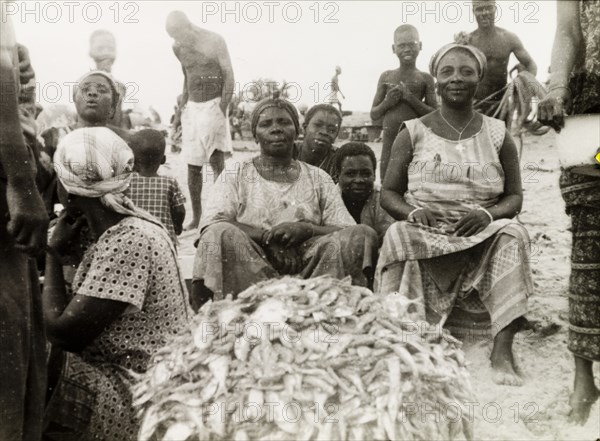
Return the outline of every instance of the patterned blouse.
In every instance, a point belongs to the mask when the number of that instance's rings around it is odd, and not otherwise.
[[[214,223],[235,221],[261,229],[269,229],[283,222],[309,222],[315,225],[343,227],[355,225],[355,221],[347,210],[337,188],[328,174],[319,168],[312,166],[301,161],[292,161],[300,170],[298,179],[291,183],[280,183],[267,180],[261,177],[251,159],[242,163],[235,174],[222,173],[219,178],[202,215],[200,230]]]
[[[159,226],[135,217],[127,217],[116,225],[108,229],[86,252],[73,280],[73,290],[77,294],[127,303],[129,307],[122,316],[108,326],[80,355],[89,364],[113,364],[139,372],[144,372],[152,355],[167,342],[168,338],[184,330],[188,322],[188,306],[187,296],[181,284],[176,259],[171,250],[165,233]]]

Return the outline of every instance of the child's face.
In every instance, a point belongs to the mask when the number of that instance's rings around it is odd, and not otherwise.
[[[422,44],[419,40],[419,36],[412,32],[402,32],[394,36],[394,43],[392,47],[393,51],[399,59],[401,63],[410,63],[415,61],[422,48]]]

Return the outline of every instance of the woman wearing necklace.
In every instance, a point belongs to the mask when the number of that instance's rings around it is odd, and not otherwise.
[[[529,239],[526,229],[513,219],[521,209],[522,193],[518,159],[515,145],[502,121],[487,117],[473,110],[473,98],[486,69],[485,56],[474,47],[458,44],[449,44],[440,49],[433,57],[430,64],[431,74],[437,79],[437,90],[441,98],[441,108],[419,119],[407,121],[394,142],[390,164],[383,185],[381,205],[398,221],[388,229],[379,258],[375,282],[377,292],[400,291],[401,295],[420,299],[425,308],[415,311],[418,319],[426,319],[429,323],[446,325],[455,334],[473,336],[473,332],[491,334],[494,339],[491,361],[495,382],[519,386],[521,382],[512,352],[513,337],[525,321],[523,316],[527,311],[527,298],[533,291],[530,269],[528,263]]]
[[[260,148],[260,155],[240,164],[236,173],[224,173],[218,181],[201,219],[199,240],[194,265],[192,296],[197,306],[212,297],[218,300],[229,294],[235,295],[257,282],[285,274],[307,278],[326,274],[339,278],[350,276],[354,285],[368,286],[372,278],[377,247],[377,235],[370,227],[356,223],[345,207],[338,189],[323,170],[293,158],[294,141],[298,135],[299,127],[297,111],[291,103],[281,99],[267,99],[259,102],[251,117],[252,132]]]

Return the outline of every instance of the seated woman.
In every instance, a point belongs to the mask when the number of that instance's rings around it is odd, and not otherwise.
[[[345,206],[357,223],[367,225],[375,230],[381,243],[388,228],[395,220],[380,206],[380,190],[374,186],[376,174],[377,161],[374,152],[368,145],[361,142],[349,142],[337,149],[335,165],[339,173],[339,185]]]
[[[328,104],[317,104],[308,110],[303,123],[304,135],[303,141],[295,145],[293,157],[299,160],[320,168],[326,172],[337,182],[337,174],[335,156],[336,151],[333,144],[337,137],[341,128],[342,120],[342,115],[336,108]]]
[[[118,102],[118,87],[109,73],[102,71],[89,71],[80,77],[73,91],[73,99],[76,110],[76,122],[60,131],[51,126],[41,134],[45,137],[45,148],[49,156],[53,159],[55,152],[60,141],[71,131],[79,128],[94,127],[108,127],[126,141],[130,136],[130,132],[108,124],[115,113]],[[77,266],[81,260],[85,251],[92,241],[88,227],[84,221],[78,238],[72,241],[72,245],[69,250],[65,250],[62,258],[65,280],[69,289]],[[56,188],[53,190],[52,205],[61,202],[57,198]],[[53,186],[57,187],[55,181]]]
[[[377,236],[370,227],[355,224],[330,177],[322,170],[292,158],[294,143],[299,131],[297,111],[291,103],[280,99],[267,99],[259,102],[252,115],[251,126],[253,135],[260,146],[260,155],[241,164],[235,173],[223,173],[218,180],[202,217],[193,274],[193,299],[201,303],[214,295],[215,301],[229,294],[237,294],[256,282],[286,274],[292,274],[307,278],[327,274],[340,278],[350,275],[354,284],[367,286],[374,267],[374,258],[377,248]]]
[[[186,329],[189,315],[187,294],[179,274],[174,247],[165,228],[152,216],[136,207],[123,193],[128,186],[134,158],[133,153],[124,141],[108,128],[94,127],[75,130],[63,138],[58,147],[54,160],[66,210],[60,217],[49,243],[43,298],[44,315],[49,339],[53,346],[49,383],[53,391],[46,410],[45,435],[48,439],[65,439],[66,434],[86,439],[121,440],[137,440],[139,425],[132,403],[130,388],[135,381],[134,374],[145,372],[152,355],[167,342],[170,337]],[[69,248],[83,222],[70,216],[79,212],[83,214],[95,242],[87,249],[74,277],[72,297],[66,292],[61,260],[62,251]]]
[[[524,227],[512,219],[521,209],[522,193],[519,163],[515,146],[502,121],[484,116],[473,110],[473,97],[486,69],[485,56],[474,47],[457,44],[449,44],[440,49],[431,60],[430,71],[437,81],[437,89],[442,101],[440,109],[418,119],[407,121],[394,142],[390,164],[383,186],[381,204],[398,222],[390,227],[384,239],[376,274],[377,292],[400,291],[401,295],[420,298],[426,309],[418,313],[429,322],[444,324],[454,306],[458,308],[455,322],[447,325],[467,327],[472,334],[475,325],[485,318],[494,338],[491,359],[495,382],[516,385],[522,384],[514,362],[512,350],[513,337],[524,321],[523,315],[527,312],[527,298],[533,291],[529,261],[529,237]]]

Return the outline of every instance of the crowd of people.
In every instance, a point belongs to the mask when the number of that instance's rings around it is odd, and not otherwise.
[[[130,388],[159,348],[186,329],[195,312],[205,303],[234,296],[257,282],[286,275],[308,278],[327,274],[372,289],[375,295],[396,292],[415,301],[410,316],[447,328],[458,337],[474,330],[492,336],[491,366],[496,383],[517,386],[523,383],[512,349],[514,336],[527,324],[528,300],[534,291],[528,257],[530,240],[526,228],[515,219],[524,202],[517,150],[506,123],[487,115],[506,84],[508,60],[512,53],[534,75],[537,67],[517,37],[493,24],[494,0],[473,0],[478,27],[469,40],[445,44],[432,56],[428,73],[417,70],[415,62],[422,47],[416,27],[405,24],[394,30],[392,47],[400,67],[384,72],[379,79],[370,116],[384,125],[381,162],[367,144],[353,141],[334,148],[343,120],[337,93],[340,68],[336,68],[336,102],[318,103],[305,112],[303,122],[295,106],[278,95],[256,102],[250,116],[251,133],[260,148],[259,154],[222,174],[225,159],[232,153],[228,113],[233,91],[233,71],[224,38],[194,25],[182,11],[171,12],[165,22],[185,77],[173,124],[181,124],[182,151],[188,165],[188,185],[192,208],[190,224],[184,226],[186,200],[176,179],[159,174],[165,159],[165,133],[150,129],[134,131],[123,122],[122,85],[111,76],[115,38],[103,31],[93,33],[90,53],[98,67],[82,76],[74,89],[75,117],[60,127],[47,127],[43,138],[36,131],[30,93],[24,93],[34,74],[26,49],[18,44],[10,17],[2,16],[1,99],[0,202],[3,218],[0,227],[0,376],[0,440],[136,439],[140,423],[132,404]],[[594,173],[563,169],[560,184],[572,225],[573,238],[569,298],[569,349],[575,356],[575,382],[570,401],[572,422],[584,423],[599,395],[591,364],[600,360],[600,168]],[[549,92],[539,107],[539,121],[561,131],[565,114],[600,114],[600,0],[559,1]],[[185,229],[198,229],[191,292],[187,292],[177,261],[177,236]],[[210,165],[216,182],[202,208],[203,166]],[[64,207],[57,217],[52,210],[57,201]],[[382,188],[375,181],[379,167]]]

